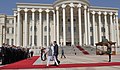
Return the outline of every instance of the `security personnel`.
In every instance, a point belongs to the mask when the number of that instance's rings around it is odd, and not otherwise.
[[[111,50],[112,52],[110,44],[108,42],[107,51],[108,56],[109,54],[109,58],[108,62],[111,62]]]

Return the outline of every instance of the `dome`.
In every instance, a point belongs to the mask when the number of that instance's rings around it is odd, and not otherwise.
[[[88,6],[90,5],[90,2],[87,0],[57,0],[53,3],[54,5],[54,7],[62,4],[69,3],[79,3],[84,4]]]

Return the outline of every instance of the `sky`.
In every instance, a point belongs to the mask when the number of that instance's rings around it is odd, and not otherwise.
[[[13,14],[13,10],[11,9],[16,8],[16,3],[38,3],[47,4],[51,4],[56,0],[0,0],[0,13],[4,14],[11,15]],[[110,7],[119,8],[119,19],[120,17],[120,0],[89,0],[91,5],[91,6],[95,6],[106,7]]]

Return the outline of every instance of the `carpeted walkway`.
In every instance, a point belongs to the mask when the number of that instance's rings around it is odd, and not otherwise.
[[[39,57],[40,56],[36,56],[32,57],[32,59],[26,59],[15,63],[6,65],[7,66],[0,67],[0,69],[34,69],[39,68],[37,69],[48,68],[69,68],[82,67],[93,67],[106,66],[120,66],[120,62],[112,62],[108,63],[110,62],[100,63],[84,63],[70,64],[61,64],[58,66],[52,66],[46,67],[46,65],[41,64],[37,65],[33,65],[33,64]]]
[[[81,51],[82,51],[83,54],[88,55],[89,55],[89,53],[81,47],[79,46],[75,46]]]

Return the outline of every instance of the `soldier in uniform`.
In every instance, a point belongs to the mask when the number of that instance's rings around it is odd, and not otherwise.
[[[108,42],[107,51],[108,56],[109,54],[109,58],[108,62],[111,62],[111,47],[109,43]]]

